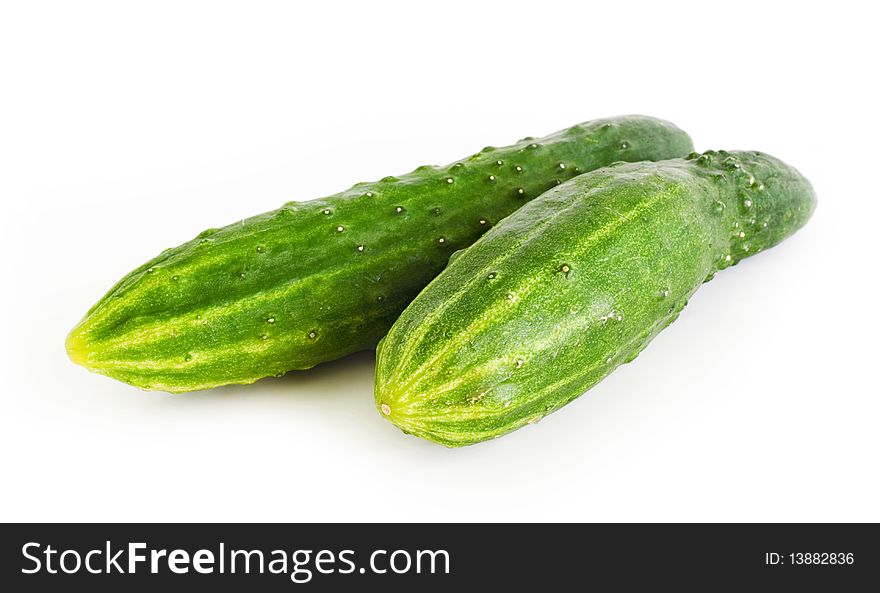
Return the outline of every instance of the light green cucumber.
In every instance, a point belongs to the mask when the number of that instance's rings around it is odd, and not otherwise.
[[[683,159],[615,165],[579,176],[551,190],[505,219],[457,257],[405,310],[379,346],[375,390],[376,403],[382,414],[404,431],[449,446],[468,445],[497,437],[540,419],[578,397],[620,365],[633,360],[655,335],[675,320],[691,295],[717,272],[778,243],[803,226],[813,211],[816,199],[809,182],[794,169],[762,152],[708,152]]]
[[[206,231],[191,241],[167,251],[128,274],[95,305],[69,335],[66,346],[71,360],[97,372],[144,389],[184,392],[233,383],[246,383],[295,369],[303,369],[375,346],[407,304],[446,264],[451,253],[469,245],[501,219],[551,187],[578,174],[618,161],[655,160],[685,155],[692,149],[689,136],[668,122],[640,115],[587,122],[540,139],[527,138],[507,148],[489,148],[446,167],[423,166],[408,174],[357,185],[339,194],[309,202],[291,202],[276,210],[220,229]]]

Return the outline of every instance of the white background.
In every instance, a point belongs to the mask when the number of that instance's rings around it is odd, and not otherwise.
[[[286,2],[7,2],[0,13],[0,209],[2,272],[0,295],[0,519],[38,521],[880,521],[878,362],[878,169],[877,16],[844,1],[820,11],[804,3],[734,2],[517,3],[503,2],[382,3]],[[795,165],[815,184],[820,204],[808,227],[784,244],[719,275],[697,293],[681,317],[640,356],[566,409],[529,428],[490,443],[452,451],[402,434],[375,411],[372,396],[373,353],[252,385],[177,396],[142,392],[76,367],[65,358],[64,337],[90,305],[123,274],[163,249],[189,239],[201,230],[275,208],[288,199],[313,199],[425,163],[447,163],[483,147],[546,134],[585,119],[639,112],[669,119],[691,133],[698,148],[762,149]]]

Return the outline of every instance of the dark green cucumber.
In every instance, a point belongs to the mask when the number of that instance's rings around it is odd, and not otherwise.
[[[197,390],[232,383],[246,383],[295,369],[303,369],[375,346],[405,306],[445,266],[451,252],[472,244],[484,231],[534,197],[570,177],[620,160],[634,161],[682,156],[692,149],[689,137],[670,123],[648,117],[632,116],[583,123],[541,139],[528,138],[506,148],[490,148],[447,167],[423,166],[408,174],[360,184],[335,196],[308,202],[290,202],[280,209],[216,230],[206,231],[193,240],[169,250],[124,277],[87,314],[68,336],[67,347],[71,359],[87,368],[142,388],[178,392]]]
[[[815,207],[815,196],[809,183],[797,171],[774,158],[757,152],[709,152],[683,159],[615,165],[580,176],[554,188],[504,220],[458,257],[409,305],[379,345],[375,394],[378,409],[404,431],[449,446],[467,445],[494,438],[538,420],[576,398],[622,364],[633,360],[655,335],[674,321],[695,290],[717,272],[780,242],[805,224]]]

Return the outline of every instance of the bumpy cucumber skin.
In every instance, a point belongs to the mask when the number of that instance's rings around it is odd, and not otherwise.
[[[488,148],[449,166],[423,166],[406,175],[359,184],[339,194],[308,202],[290,202],[281,208],[220,229],[206,231],[193,240],[169,250],[128,274],[102,298],[70,333],[66,346],[72,360],[92,370],[144,389],[183,392],[254,380],[336,359],[353,352],[373,348],[407,304],[445,266],[450,254],[473,243],[492,225],[549,188],[580,173],[619,161],[655,160],[685,155],[692,149],[690,137],[670,123],[641,115],[585,122],[541,139],[526,138],[508,148]]]
[[[815,208],[815,196],[809,182],[795,170],[772,157],[756,152],[710,152],[662,162],[619,164],[585,174],[552,189],[500,223],[459,256],[409,305],[377,348],[376,403],[382,414],[406,432],[450,447],[475,444],[535,422],[578,397],[620,365],[633,360],[655,335],[675,320],[693,293],[717,272],[780,242],[804,225]]]

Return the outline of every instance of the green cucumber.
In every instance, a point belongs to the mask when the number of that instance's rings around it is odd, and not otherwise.
[[[67,351],[72,360],[94,371],[144,389],[185,392],[234,383],[243,383],[332,360],[357,351],[373,348],[403,309],[446,264],[450,254],[473,243],[491,226],[545,190],[571,177],[617,161],[654,160],[686,155],[691,149],[690,137],[668,122],[638,115],[583,123],[541,139],[528,138],[506,148],[490,148],[446,167],[423,166],[408,174],[356,185],[343,193],[308,202],[292,202],[275,211],[256,216],[221,229],[206,231],[191,241],[167,251],[128,274],[95,305],[67,337]]]
[[[806,223],[816,204],[811,184],[794,169],[772,157],[756,152],[708,152],[685,159],[614,165],[579,176],[551,190],[504,220],[451,262],[405,310],[378,347],[375,395],[381,413],[404,431],[447,446],[468,445],[496,437],[536,421],[578,397],[620,365],[634,359],[656,334],[673,322],[696,289],[717,272],[780,242]]]

